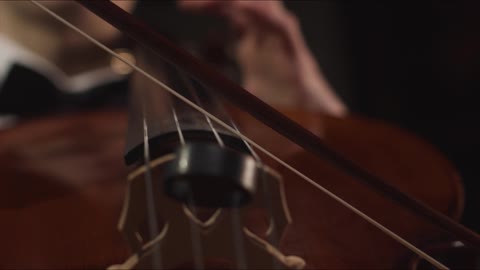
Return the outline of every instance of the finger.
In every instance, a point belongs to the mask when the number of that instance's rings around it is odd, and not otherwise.
[[[243,29],[243,32],[248,31],[251,33],[255,33],[260,44],[262,40],[262,36],[277,35],[285,41],[284,44],[287,50],[292,50],[294,46],[294,43],[298,43],[298,39],[300,31],[296,17],[291,12],[286,9],[281,1],[273,0],[265,1],[234,1],[231,5],[231,14],[230,19],[234,27],[238,29]]]

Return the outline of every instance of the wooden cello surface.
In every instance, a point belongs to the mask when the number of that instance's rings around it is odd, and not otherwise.
[[[1,132],[1,159],[3,163],[1,167],[1,237],[4,243],[1,249],[1,269],[23,269],[27,268],[48,269],[71,269],[104,267],[115,258],[121,259],[126,253],[126,249],[116,228],[124,193],[126,171],[122,161],[124,133],[126,126],[126,117],[121,113],[108,113],[66,116],[20,123],[17,127]]]
[[[0,240],[0,269],[7,269],[85,269],[102,268],[124,261],[129,251],[116,227],[124,198],[126,169],[123,164],[124,134],[126,127],[125,113],[112,111],[67,115],[23,122],[14,127],[0,132],[0,186]],[[289,117],[322,134],[328,143],[353,160],[408,193],[454,219],[458,219],[462,211],[463,195],[461,182],[451,164],[432,147],[419,139],[396,128],[376,122],[358,118],[335,119],[318,114],[299,112],[288,112]],[[275,165],[283,175],[288,203],[293,220],[285,235],[280,247],[286,253],[303,257],[310,269],[329,268],[387,268],[404,267],[412,254],[389,238],[285,169]],[[260,143],[266,142],[269,149],[325,186],[415,244],[424,245],[448,239],[448,235],[417,218],[412,214],[358,183],[326,162],[319,160],[265,128],[244,119],[238,119],[247,135]]]

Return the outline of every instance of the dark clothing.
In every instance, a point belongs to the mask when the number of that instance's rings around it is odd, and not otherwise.
[[[15,64],[12,67],[6,79],[0,89],[0,115],[13,115],[25,118],[29,118],[52,113],[99,109],[106,106],[124,106],[127,102],[127,89],[128,84],[127,80],[121,80],[100,85],[92,89],[79,93],[71,93],[58,90],[52,82],[43,76],[25,67]]]

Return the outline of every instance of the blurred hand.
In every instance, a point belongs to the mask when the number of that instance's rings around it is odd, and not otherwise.
[[[234,0],[229,1],[215,0],[177,0],[178,7],[184,11],[197,12],[204,12],[224,16],[229,22],[238,35],[235,51],[235,55],[240,67],[243,78],[243,86],[258,97],[275,106],[298,107],[321,110],[334,115],[340,116],[346,113],[346,107],[335,94],[321,73],[313,56],[304,41],[297,18],[285,8],[281,1],[271,0],[256,1]]]

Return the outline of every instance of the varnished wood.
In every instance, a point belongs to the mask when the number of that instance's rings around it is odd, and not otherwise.
[[[0,269],[99,269],[124,258],[129,253],[116,227],[124,195],[126,171],[122,158],[126,123],[125,114],[116,112],[104,112],[51,118],[20,123],[14,129],[0,131],[0,221],[0,238],[3,242],[0,246]]]
[[[124,33],[143,45],[153,50],[168,62],[176,66],[211,89],[218,95],[224,97],[268,126],[274,129],[284,136],[294,141],[304,149],[309,152],[330,161],[345,172],[389,197],[449,231],[454,233],[464,241],[469,243],[476,248],[480,249],[480,236],[446,217],[420,201],[400,191],[386,181],[371,173],[351,160],[342,155],[323,141],[317,136],[283,115],[230,80],[226,78],[207,65],[203,63],[166,39],[144,23],[126,12],[114,4],[108,1],[76,0],[81,4]]]
[[[126,173],[122,160],[125,117],[122,113],[105,112],[40,119],[19,124],[16,128],[0,132],[1,185],[0,238],[1,269],[25,268],[48,269],[100,269],[125,260],[130,254],[116,226],[120,213],[126,182]],[[337,119],[316,115],[291,112],[290,116],[304,124],[310,123],[314,132],[322,131],[327,143],[339,148],[342,153],[388,180],[391,184],[453,218],[458,218],[463,199],[459,179],[451,164],[429,145],[416,138],[397,129],[361,119]],[[389,238],[286,170],[268,160],[283,176],[293,223],[287,229],[280,248],[285,254],[294,254],[306,259],[307,269],[330,268],[385,268],[404,267],[412,253]],[[356,181],[327,162],[321,161],[262,126],[250,121],[243,123],[243,129],[256,140],[270,141],[270,149],[329,188],[415,244],[423,245],[451,238],[441,230]]]

